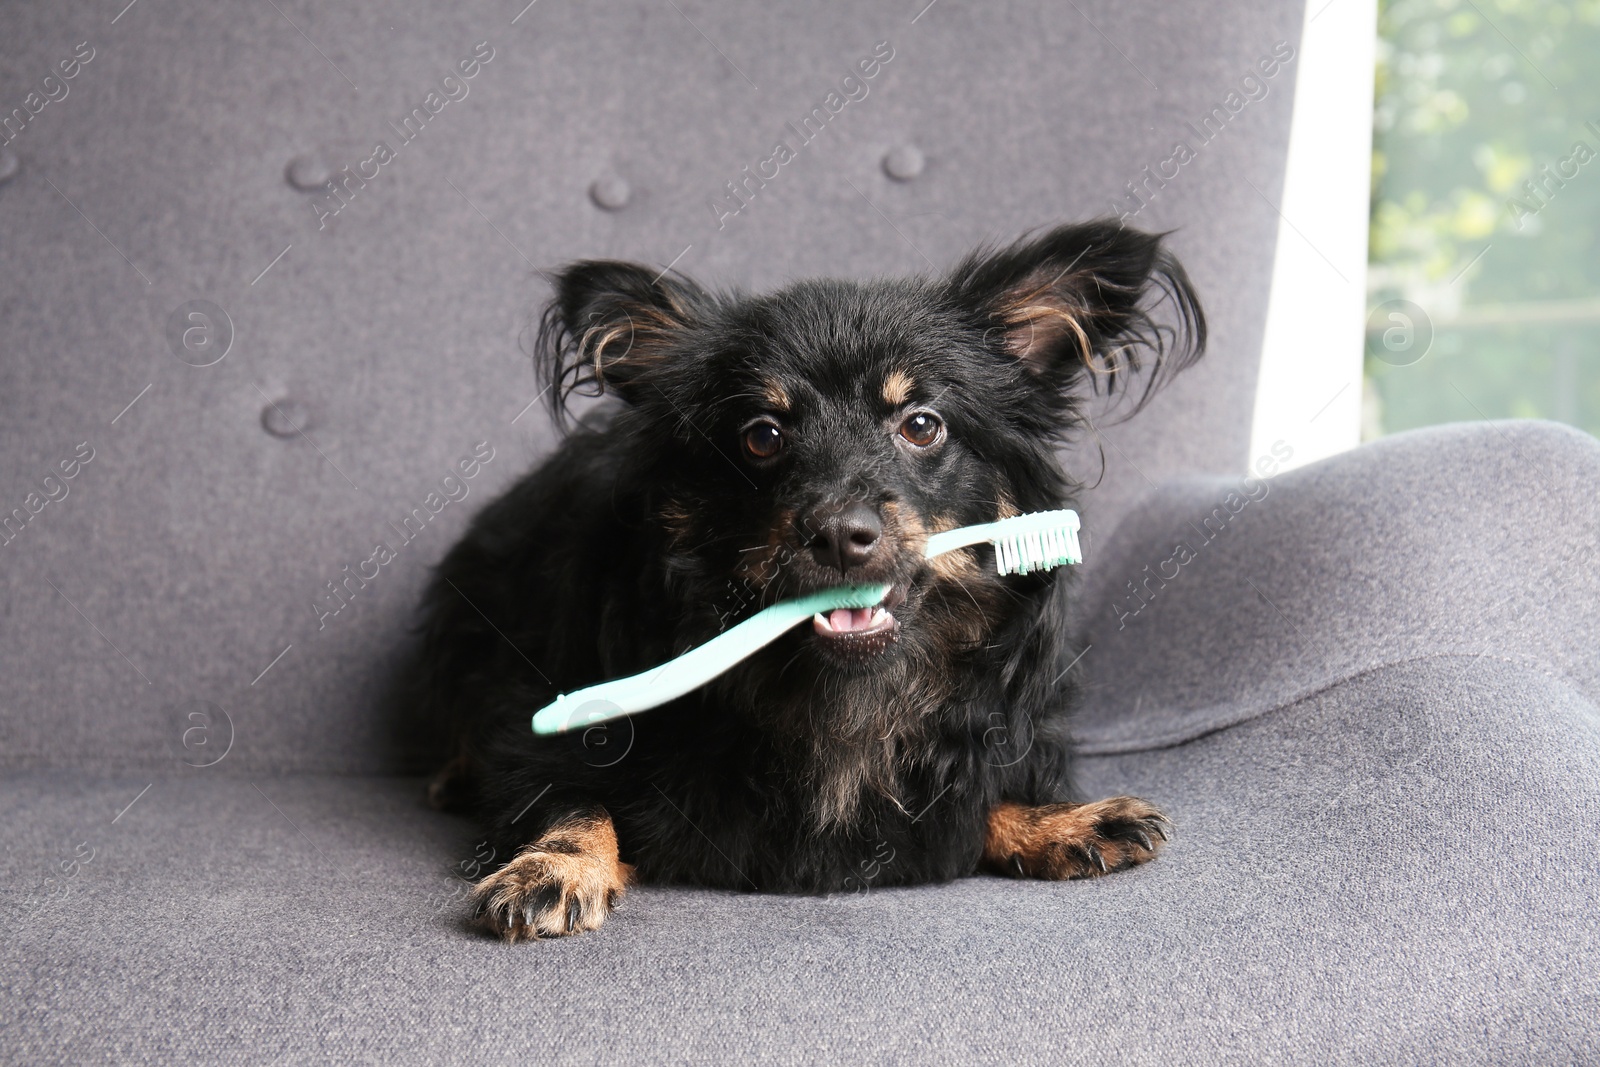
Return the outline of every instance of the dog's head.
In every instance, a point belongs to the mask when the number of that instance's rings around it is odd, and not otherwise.
[[[1057,462],[1056,447],[1079,423],[1082,399],[1142,377],[1141,403],[1151,387],[1200,355],[1205,323],[1183,270],[1154,236],[1099,222],[1060,228],[1004,248],[975,252],[944,277],[872,282],[804,281],[767,296],[710,293],[685,280],[623,262],[581,261],[560,273],[538,347],[559,413],[572,392],[614,392],[624,404],[605,430],[631,449],[630,481],[648,495],[665,544],[661,571],[682,611],[684,638],[697,641],[777,600],[846,583],[886,583],[892,589],[879,608],[822,615],[749,669],[756,675],[791,672],[785,683],[874,677],[910,692],[986,641],[1009,608],[1052,580],[1050,575],[998,578],[987,545],[925,560],[924,541],[933,532],[1064,505],[1074,484]],[[1171,307],[1160,324],[1152,313],[1164,296]]]

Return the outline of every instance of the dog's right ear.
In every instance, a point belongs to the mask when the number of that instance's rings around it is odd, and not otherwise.
[[[1072,393],[1087,379],[1091,390],[1111,392],[1127,385],[1143,368],[1149,371],[1136,411],[1159,385],[1201,356],[1206,345],[1206,319],[1185,270],[1165,247],[1163,236],[1125,228],[1116,220],[1106,219],[1059,227],[1000,248],[975,251],[953,271],[946,283],[950,299],[969,313],[998,357],[1023,369],[1029,377],[1057,396]],[[1165,321],[1157,321],[1155,305],[1164,302],[1172,305]]]
[[[535,359],[558,422],[564,419],[567,399],[573,394],[595,396],[612,391],[629,403],[637,402],[653,373],[670,359],[676,343],[705,309],[709,299],[702,289],[683,278],[669,278],[640,264],[608,260],[586,260],[569,265],[554,277],[555,294],[540,320]]]

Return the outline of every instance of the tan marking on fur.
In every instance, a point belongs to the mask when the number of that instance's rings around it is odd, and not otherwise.
[[[587,328],[579,340],[578,349],[592,365],[594,381],[604,390],[606,370],[624,363],[641,364],[650,358],[653,348],[668,337],[671,332],[681,327],[683,323],[660,309],[647,306],[635,306],[624,313],[625,321],[607,326],[598,325]],[[620,341],[625,342],[620,353],[611,349]]]
[[[882,397],[885,403],[892,407],[898,407],[904,404],[909,400],[914,384],[913,380],[904,371],[894,370],[885,378],[882,388]]]
[[[780,383],[774,380],[762,380],[762,393],[763,397],[771,408],[780,412],[789,412],[792,402],[787,392]]]
[[[1010,493],[1002,488],[997,494],[996,511],[996,520],[1001,520],[1019,515],[1020,511]]]
[[[1073,309],[1045,304],[1035,304],[1015,309],[1008,317],[1008,324],[1012,331],[1010,345],[1014,353],[1025,361],[1038,358],[1046,347],[1070,333],[1077,341],[1080,354],[1087,363],[1092,353],[1088,336]],[[1025,334],[1020,333],[1022,326],[1027,328]]]
[[[777,576],[781,568],[792,556],[793,551],[787,543],[786,532],[792,527],[795,517],[794,508],[783,508],[777,513],[773,526],[769,529],[767,545],[754,547],[741,553],[739,562],[735,569],[736,576],[758,590],[764,590]]]
[[[687,314],[669,292],[669,301],[673,308],[673,313],[652,305],[635,305],[626,314],[639,322],[640,332],[652,336],[658,336],[680,327],[687,321]]]
[[[1084,288],[1089,282],[1104,286],[1103,280],[1080,272],[1040,280],[1037,285],[1012,292],[1006,305],[998,310],[1008,329],[1007,347],[1022,360],[1031,361],[1041,357],[1045,349],[1069,334],[1076,340],[1082,360],[1090,363],[1094,354],[1083,322],[1095,314],[1094,308],[1078,306],[1067,298],[1066,293]]]
[[[673,285],[661,286],[662,293],[680,323],[687,322],[690,316],[688,310],[679,298],[677,290]]]
[[[579,351],[587,351],[593,366],[593,376],[603,389],[605,380],[605,366],[613,366],[625,359],[632,351],[636,339],[632,321],[625,324],[616,324],[609,327],[594,326],[585,331],[579,343]],[[627,337],[627,346],[620,355],[608,357],[605,351],[620,338]]]
[[[1140,864],[1155,858],[1164,843],[1168,823],[1157,808],[1142,800],[1124,796],[1087,804],[1055,804],[1031,807],[1011,802],[1000,802],[988,815],[983,857],[985,865],[1002,873],[1044,879],[1063,879],[1092,877]]]
[[[669,500],[660,507],[658,516],[674,545],[681,545],[690,539],[692,515],[683,504],[675,500]]]
[[[964,582],[980,578],[983,573],[974,553],[966,549],[958,549],[932,558],[927,562],[937,579],[947,582]],[[940,533],[957,528],[961,525],[953,516],[935,515],[932,521],[932,533]]]
[[[904,512],[892,501],[884,505],[885,529],[897,533],[907,551],[919,554],[924,553],[929,535],[957,528],[959,523],[950,516],[936,515],[931,518],[931,530],[916,514]],[[971,554],[962,550],[944,553],[928,560],[928,566],[939,579],[949,581],[962,580],[977,577],[981,572]]]
[[[885,501],[879,509],[883,524],[885,543],[902,545],[905,552],[920,554],[924,551],[929,531],[918,514],[903,507],[896,500]]]
[[[962,548],[926,560],[936,579],[927,596],[925,624],[946,653],[966,651],[985,642],[991,625],[999,611],[998,594],[973,552]],[[956,528],[961,524],[950,515],[933,515],[926,527],[915,514],[901,520],[896,508],[895,519],[903,522],[913,535],[907,539],[908,547],[920,554],[924,550],[928,536]]]
[[[938,580],[952,582],[975,580],[983,576],[983,569],[971,553],[961,550],[940,554],[927,562]]]
[[[509,942],[521,939],[558,936],[599,928],[632,879],[633,867],[620,861],[615,830],[609,815],[579,816],[555,824],[540,840],[526,846],[504,867],[478,882],[473,892],[485,926]],[[530,909],[541,906],[541,891],[554,888],[553,899],[542,902],[543,910],[528,914]]]

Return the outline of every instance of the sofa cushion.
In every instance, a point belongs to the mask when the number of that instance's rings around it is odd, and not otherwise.
[[[1086,759],[1082,783],[1094,795],[1128,790],[1160,802],[1178,823],[1171,846],[1156,863],[1099,880],[1049,884],[980,876],[946,885],[814,899],[638,887],[598,933],[509,947],[464,930],[463,883],[449,872],[476,853],[472,827],[422,808],[418,781],[362,778],[89,777],[80,773],[16,774],[0,782],[8,936],[0,940],[0,1010],[9,1057],[22,1061],[215,1062],[783,1062],[1073,1063],[1586,1062],[1600,1056],[1600,955],[1594,951],[1600,890],[1589,840],[1600,821],[1600,710],[1566,679],[1526,665],[1451,653],[1378,668],[1177,746]],[[49,871],[66,889],[36,892]]]

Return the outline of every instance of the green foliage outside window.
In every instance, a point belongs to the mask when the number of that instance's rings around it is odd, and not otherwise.
[[[1600,435],[1600,33],[1600,0],[1380,0],[1371,222],[1365,437],[1441,422],[1504,417],[1550,417]]]

